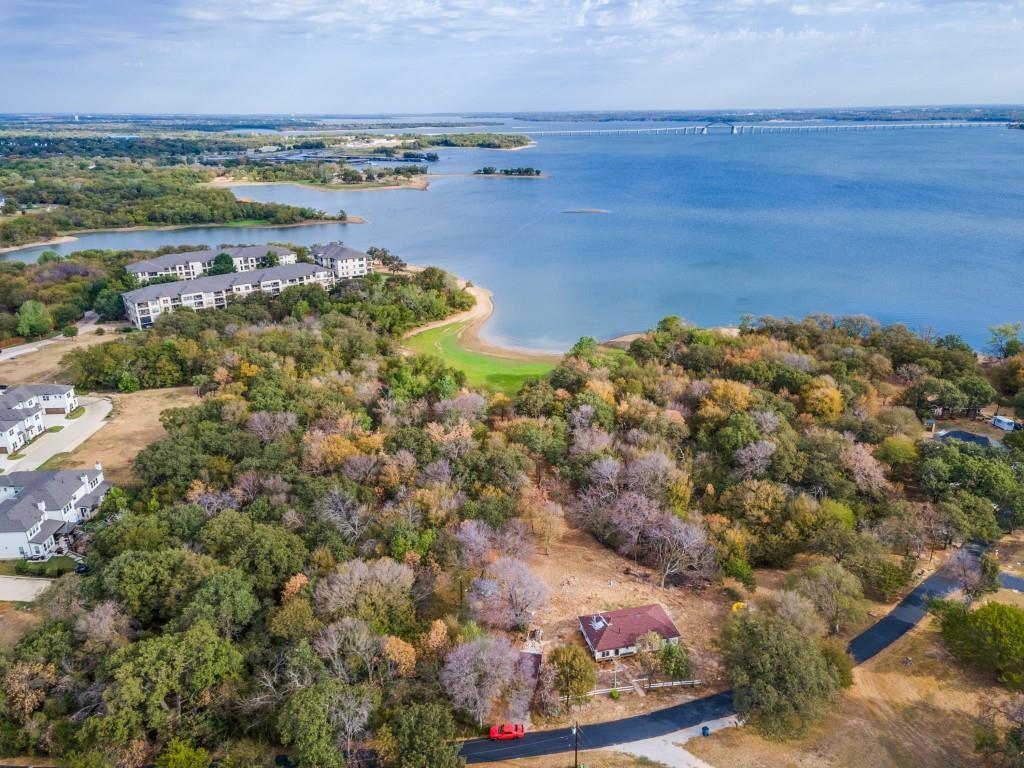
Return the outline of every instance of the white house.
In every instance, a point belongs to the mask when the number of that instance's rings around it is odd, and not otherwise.
[[[192,280],[206,275],[212,266],[215,258],[224,252],[231,257],[237,272],[245,272],[273,266],[295,264],[297,260],[296,253],[284,247],[269,245],[252,245],[163,254],[147,260],[129,264],[124,268],[142,284],[161,277],[172,277],[178,280]]]
[[[339,242],[335,242],[322,246],[315,246],[310,249],[310,255],[316,264],[332,270],[338,279],[347,279],[367,275],[373,271],[372,259],[368,254],[346,246]]]
[[[105,482],[101,464],[97,463],[92,470],[72,470],[16,472],[0,476],[0,559],[9,559],[48,556],[54,553],[65,536],[78,524],[91,518],[110,486]]]
[[[244,296],[257,291],[276,295],[286,288],[301,285],[319,284],[326,290],[335,285],[336,277],[331,271],[312,264],[296,263],[269,268],[196,278],[192,280],[149,285],[121,294],[128,318],[137,328],[150,328],[158,315],[184,307],[195,309],[224,308],[229,297]]]
[[[68,415],[78,407],[79,403],[73,386],[56,384],[34,384],[11,387],[0,394],[0,454],[11,454],[16,452],[45,431],[43,414],[61,414]]]

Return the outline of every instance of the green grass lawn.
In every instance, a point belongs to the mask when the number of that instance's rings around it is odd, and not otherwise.
[[[52,456],[38,467],[39,470],[56,470],[61,469],[66,462],[70,455],[70,452],[59,452]]]
[[[61,431],[65,428],[60,425],[47,428],[47,433],[56,433]]]
[[[20,575],[55,577],[61,573],[73,570],[76,566],[76,562],[70,558],[63,556],[55,556],[43,563],[29,563],[29,573]],[[0,565],[0,575],[16,575],[15,566],[21,560],[1,560]]]
[[[509,394],[515,393],[527,378],[543,376],[554,367],[551,363],[510,360],[467,350],[460,345],[457,335],[466,323],[456,323],[420,333],[403,341],[405,346],[416,353],[434,354],[442,358],[446,364],[465,373],[469,385]]]
[[[71,412],[65,416],[66,419],[71,420],[79,418],[86,412],[84,406],[79,405]]]

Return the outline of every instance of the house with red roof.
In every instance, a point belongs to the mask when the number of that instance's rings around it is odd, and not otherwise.
[[[666,643],[677,644],[680,638],[679,632],[662,605],[652,604],[612,611],[606,611],[578,617],[580,628],[589,649],[597,661],[635,654],[637,638],[651,631],[657,632]]]

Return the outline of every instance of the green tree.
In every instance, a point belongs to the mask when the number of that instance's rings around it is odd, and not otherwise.
[[[1021,351],[1022,347],[1020,336],[1024,325],[1020,321],[990,327],[990,337],[987,348],[994,356],[1005,359],[1014,355]]]
[[[337,744],[339,736],[337,728],[331,721],[331,709],[342,683],[336,680],[328,680],[315,683],[294,693],[289,699],[278,715],[277,724],[282,743],[292,747],[292,755],[300,768],[343,768],[345,761]]]
[[[243,669],[243,657],[231,642],[220,638],[208,623],[201,621],[181,633],[169,633],[136,642],[115,652],[109,660],[111,681],[103,695],[107,713],[92,719],[91,726],[102,741],[125,745],[149,731],[160,735],[181,737],[183,722],[200,715],[213,701],[211,694],[213,688],[240,675]]]
[[[729,619],[723,630],[721,643],[729,681],[734,689],[734,702],[740,714],[761,733],[774,738],[785,738],[800,735],[824,716],[835,699],[841,684],[841,672],[827,657],[819,638],[806,635],[785,618],[769,610],[739,614]]]
[[[1016,606],[995,602],[990,602],[973,611],[961,604],[945,601],[934,604],[933,609],[940,618],[943,641],[948,649],[960,659],[995,676],[998,680],[1012,690],[1024,690],[1024,610]]]
[[[172,739],[165,747],[155,761],[156,768],[208,768],[213,763],[210,755],[205,749],[194,747],[187,742],[179,739]]]
[[[19,335],[30,338],[44,335],[53,329],[53,320],[48,309],[41,302],[34,300],[28,300],[20,305],[18,312],[18,320],[17,331]]]
[[[827,562],[810,567],[793,580],[793,589],[808,598],[829,627],[832,633],[837,633],[863,619],[867,611],[860,580],[838,563]]]
[[[381,752],[388,768],[462,768],[464,761],[459,755],[455,725],[449,710],[440,704],[430,703],[424,704],[415,703],[400,709],[396,718],[382,729]]]
[[[208,271],[208,275],[221,275],[235,273],[237,270],[233,259],[228,253],[219,253],[214,258]]]
[[[565,644],[557,647],[550,653],[549,662],[555,667],[555,688],[567,704],[574,704],[584,701],[588,692],[594,688],[595,682],[594,666],[587,652],[580,646],[573,644]]]
[[[661,672],[667,679],[675,681],[691,679],[693,672],[693,666],[686,648],[681,642],[671,643],[667,642],[662,645],[659,655],[659,660]]]
[[[235,569],[229,569],[213,575],[204,580],[199,586],[182,616],[182,621],[187,625],[204,619],[217,628],[222,635],[230,637],[249,624],[261,607],[254,593],[251,580],[241,572]]]

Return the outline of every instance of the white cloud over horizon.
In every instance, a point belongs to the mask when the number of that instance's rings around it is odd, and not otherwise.
[[[0,93],[0,111],[329,112],[334,113],[605,109],[673,109],[1023,102],[1024,0],[559,0],[134,0],[0,0],[0,64],[9,75]]]

